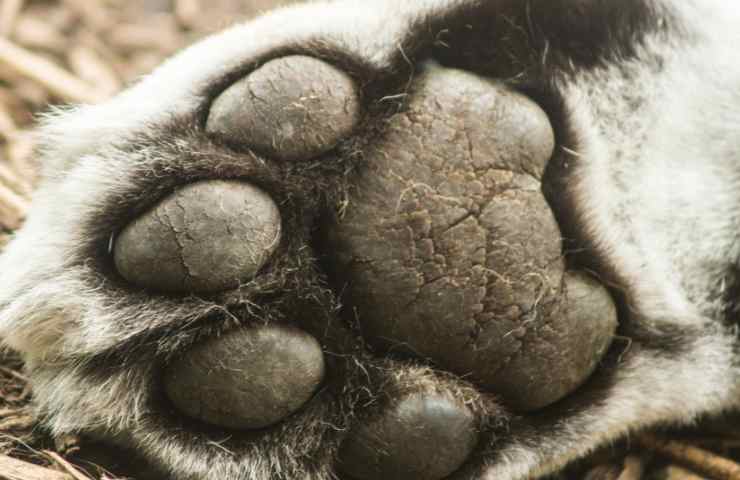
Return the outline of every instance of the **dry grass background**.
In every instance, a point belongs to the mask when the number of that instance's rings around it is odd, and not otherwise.
[[[0,250],[15,229],[22,225],[37,176],[37,167],[34,162],[32,130],[35,115],[54,104],[102,101],[150,70],[166,57],[199,37],[276,5],[295,0],[0,0]],[[0,355],[0,479],[19,480],[80,480],[124,478],[110,473],[110,469],[139,478],[153,478],[127,453],[112,450],[76,437],[50,439],[37,426],[29,405],[33,393],[22,372],[22,364],[11,352]],[[600,451],[582,464],[557,476],[561,478],[585,477],[591,480],[638,480],[642,478],[656,478],[673,480],[724,479],[740,480],[740,466],[734,461],[740,458],[740,418],[729,417],[708,422],[695,430],[636,436],[628,442]]]

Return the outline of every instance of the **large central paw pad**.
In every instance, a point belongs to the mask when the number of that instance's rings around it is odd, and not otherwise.
[[[528,410],[548,405],[575,389],[589,376],[609,344],[617,319],[610,296],[603,287],[582,275],[566,274],[558,226],[540,190],[540,181],[553,149],[553,134],[547,116],[535,103],[503,86],[462,71],[431,68],[418,79],[406,110],[389,119],[384,138],[367,154],[366,166],[357,182],[344,217],[330,230],[331,250],[336,254],[339,278],[350,286],[348,296],[366,336],[383,349],[404,350],[425,357],[502,395],[514,408]]]

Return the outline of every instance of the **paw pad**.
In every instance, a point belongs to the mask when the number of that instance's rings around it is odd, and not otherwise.
[[[281,229],[280,215],[277,206],[265,192],[255,186],[241,182],[213,180],[187,185],[163,200],[152,209],[136,219],[124,229],[115,242],[114,259],[118,272],[127,280],[136,285],[155,290],[173,292],[213,292],[236,287],[240,282],[251,279],[268,260],[279,244]]]
[[[533,101],[503,86],[469,73],[432,66],[417,80],[406,110],[389,119],[383,139],[366,153],[366,169],[359,174],[344,217],[329,229],[329,249],[336,258],[338,283],[349,285],[348,299],[366,337],[383,350],[404,351],[433,360],[437,365],[470,378],[503,398],[516,409],[529,410],[546,406],[574,390],[590,375],[610,342],[616,325],[616,312],[606,289],[579,276],[563,281],[565,269],[559,227],[541,191],[540,181],[555,144],[548,117]]]
[[[325,368],[322,350],[316,339],[302,331],[294,328],[272,325],[248,329],[238,330],[210,340],[195,347],[169,366],[164,376],[165,391],[176,408],[186,415],[212,425],[233,429],[253,429],[262,428],[278,422],[296,411],[310,399],[323,380]]]
[[[350,432],[340,451],[340,466],[347,474],[358,480],[374,480],[380,478],[387,480],[421,479],[438,480],[448,476],[459,468],[469,457],[476,445],[478,438],[477,428],[474,416],[467,407],[449,397],[439,394],[412,394],[406,396]]]
[[[338,141],[350,134],[358,122],[360,107],[357,90],[352,80],[347,74],[324,62],[310,57],[300,56],[288,56],[268,62],[256,71],[227,88],[212,104],[206,126],[208,132],[235,144],[247,146],[274,159],[287,160],[304,160],[325,153],[336,145]]]

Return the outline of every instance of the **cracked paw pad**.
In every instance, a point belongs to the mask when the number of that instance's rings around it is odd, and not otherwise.
[[[324,359],[320,345],[312,336],[298,329],[273,325],[234,331],[196,346],[168,367],[164,375],[165,391],[174,406],[186,415],[212,425],[233,429],[258,429],[277,423],[300,408],[312,397],[324,378]]]
[[[380,478],[388,480],[423,479],[436,480],[444,478],[458,469],[468,458],[476,446],[478,439],[477,427],[474,415],[466,406],[445,395],[417,393],[405,396],[378,414],[351,430],[340,450],[340,468],[353,478],[359,480],[374,480]]]
[[[280,215],[277,206],[265,192],[255,186],[241,182],[213,180],[190,184],[180,189],[128,225],[117,238],[114,249],[114,262],[119,273],[127,280],[135,285],[160,291],[177,292],[213,292],[235,287],[253,277],[268,260],[279,244],[281,229]]]
[[[206,131],[231,143],[251,148],[272,158],[283,160],[305,160],[326,152],[351,133],[359,120],[360,106],[357,90],[352,80],[347,74],[324,62],[310,57],[300,56],[290,56],[270,61],[243,79],[233,84],[217,97],[211,106],[206,126]]]
[[[402,350],[469,379],[478,388],[495,394],[513,410],[528,411],[548,406],[578,388],[594,370],[610,343],[617,325],[615,306],[607,290],[592,278],[566,269],[558,225],[540,186],[556,142],[548,117],[535,102],[503,85],[469,73],[428,64],[414,82],[403,109],[381,120],[354,176],[342,216],[321,225],[321,243],[337,291],[343,291],[346,307],[376,355]],[[136,285],[158,291],[204,293],[234,288],[257,275],[276,250],[281,238],[281,217],[270,195],[245,182],[212,180],[185,185],[128,225],[114,243],[114,263],[123,278]],[[191,347],[163,369],[164,391],[172,406],[183,415],[217,427],[248,430],[272,426],[299,410],[314,396],[325,375],[324,357],[317,339],[294,327],[266,325],[235,330]],[[271,61],[220,93],[211,106],[205,129],[215,137],[267,155],[266,161],[305,160],[327,152],[356,128],[360,111],[358,89],[347,75],[321,61],[298,55]],[[459,469],[471,456],[478,442],[478,426],[489,413],[475,414],[460,399],[431,388],[431,392],[392,395],[385,407],[353,425],[338,450],[338,468],[352,479],[443,479]]]
[[[470,378],[505,399],[514,409],[529,410],[546,406],[574,390],[589,376],[610,342],[616,325],[616,312],[607,290],[582,276],[566,275],[558,225],[541,191],[541,178],[554,147],[554,136],[547,116],[534,102],[508,88],[469,73],[432,66],[417,80],[406,110],[390,118],[383,139],[366,153],[366,167],[359,175],[345,215],[328,230],[328,244],[337,261],[336,274],[340,285],[349,285],[348,299],[366,337],[383,350],[402,350],[433,360],[437,365]]]

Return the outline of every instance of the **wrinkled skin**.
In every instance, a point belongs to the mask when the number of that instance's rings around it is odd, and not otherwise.
[[[425,0],[402,2],[321,2],[285,9],[216,35],[181,53],[138,84],[105,104],[74,109],[49,119],[41,129],[44,177],[28,221],[0,258],[0,336],[25,358],[39,413],[54,435],[77,431],[139,453],[159,475],[179,480],[306,478],[442,480],[517,479],[547,474],[630,431],[666,423],[690,423],[699,416],[737,408],[740,400],[737,351],[740,166],[737,157],[737,59],[733,7],[711,0],[630,0],[623,2]]]

